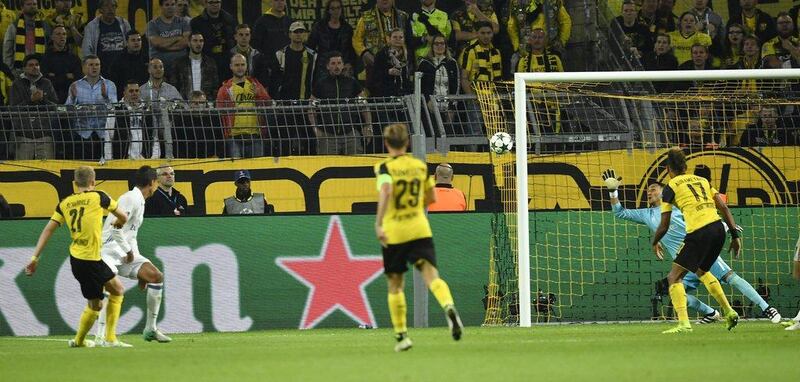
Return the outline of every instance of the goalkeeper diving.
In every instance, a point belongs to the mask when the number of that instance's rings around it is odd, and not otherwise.
[[[613,169],[608,169],[602,173],[603,182],[609,193],[612,210],[615,216],[622,219],[645,225],[649,228],[651,232],[655,232],[661,222],[662,184],[657,182],[651,183],[647,188],[647,197],[649,208],[625,209],[619,201],[617,190],[620,184],[621,178],[617,176]],[[779,323],[781,319],[779,312],[762,298],[749,282],[737,275],[720,255],[709,271],[717,279],[734,287],[762,310],[764,316],[770,319],[774,323]],[[664,249],[674,261],[686,235],[685,223],[681,210],[673,209],[669,229],[660,242],[662,252],[656,254],[660,261],[664,259],[662,254]],[[696,291],[701,282],[695,273],[688,272],[682,280],[687,293],[687,305],[704,316],[696,323],[701,324],[711,323],[721,319],[720,312],[707,305],[691,294]],[[741,226],[735,228],[741,231]]]

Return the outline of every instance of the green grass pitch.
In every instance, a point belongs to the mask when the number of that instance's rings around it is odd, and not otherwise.
[[[785,332],[782,327],[763,322],[742,322],[733,332],[727,332],[722,324],[695,326],[695,332],[678,335],[661,335],[669,324],[597,324],[538,326],[529,329],[468,327],[461,342],[453,342],[446,328],[410,329],[414,347],[406,353],[395,353],[390,329],[367,330],[352,329],[277,330],[241,333],[218,333],[175,335],[171,344],[145,343],[139,336],[127,335],[120,337],[136,347],[128,349],[67,349],[66,337],[30,338],[0,337],[0,376],[3,381],[170,381],[478,381],[489,382],[512,381],[657,381],[695,380],[750,381],[762,380],[787,381],[800,379],[800,332]],[[669,374],[679,365],[678,376]]]

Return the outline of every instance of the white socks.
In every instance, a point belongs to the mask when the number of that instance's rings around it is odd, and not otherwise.
[[[102,307],[97,319],[96,324],[96,330],[95,334],[96,338],[101,339],[105,339],[106,317],[107,313],[108,297],[108,293],[104,291],[104,298],[102,301]]]
[[[145,331],[156,330],[156,322],[159,314],[163,293],[163,283],[155,284],[151,283],[147,285],[147,294],[146,298],[147,308]]]

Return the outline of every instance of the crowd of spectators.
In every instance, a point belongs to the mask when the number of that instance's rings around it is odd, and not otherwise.
[[[710,0],[693,0],[691,9],[677,16],[674,12],[674,0],[625,0],[621,6],[621,15],[612,21],[610,28],[626,55],[638,61],[644,70],[694,70],[784,68],[800,68],[800,42],[797,29],[799,5],[772,15],[759,8],[758,0],[738,0],[739,9],[726,20],[712,9]],[[667,126],[667,142],[685,145],[699,145],[706,148],[716,148],[723,144],[749,146],[780,146],[800,144],[800,111],[791,106],[758,106],[746,105],[737,112],[722,109],[718,105],[697,103],[684,105],[683,110],[664,108],[662,118]],[[691,82],[653,82],[656,93],[682,92],[686,94],[702,93],[704,86],[711,91],[744,93],[755,99],[798,91],[797,86],[771,81],[744,80],[739,83],[737,89],[721,88],[718,83],[697,81]],[[772,115],[769,123],[764,123],[764,114]]]
[[[48,109],[60,104],[84,111],[74,118],[52,120],[15,115],[11,123],[3,123],[0,140],[13,143],[12,150],[0,149],[0,158],[41,159],[59,158],[102,159],[184,156],[244,157],[325,153],[358,154],[370,146],[377,130],[371,123],[391,122],[391,117],[373,113],[358,102],[335,120],[303,107],[333,98],[402,96],[413,92],[413,72],[422,71],[422,94],[448,114],[466,109],[453,102],[439,102],[440,97],[474,93],[473,82],[510,79],[513,72],[553,72],[565,70],[564,54],[572,32],[572,22],[563,0],[378,0],[367,2],[354,26],[343,17],[343,0],[327,0],[322,17],[311,25],[292,20],[285,0],[272,0],[272,7],[247,26],[223,9],[221,0],[206,0],[203,12],[190,18],[182,0],[158,0],[159,11],[141,32],[117,12],[117,0],[98,0],[97,16],[90,19],[72,12],[73,0],[54,0],[54,8],[44,13],[36,0],[21,0],[18,14],[0,6],[1,17],[10,21],[4,31],[0,80],[4,104]],[[709,0],[695,0],[693,8],[676,17],[673,0],[625,0],[610,30],[618,32],[626,52],[638,59],[646,70],[709,70],[717,68],[783,68],[800,66],[800,47],[796,27],[800,5],[773,16],[759,9],[757,0],[740,0],[740,12],[725,20],[710,7]],[[286,111],[267,117],[257,109],[267,105],[287,105]],[[680,90],[696,84],[655,84],[657,92]],[[205,102],[217,107],[217,122],[213,119]],[[466,111],[470,119],[479,120],[474,109]],[[793,132],[780,142],[795,142]],[[777,119],[783,119],[787,111],[780,109]],[[478,134],[473,125],[463,131]]]

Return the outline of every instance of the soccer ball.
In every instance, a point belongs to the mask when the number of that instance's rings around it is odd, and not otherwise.
[[[498,132],[491,137],[489,141],[489,146],[491,151],[497,154],[504,154],[510,151],[513,147],[513,139],[508,133],[504,132]]]

